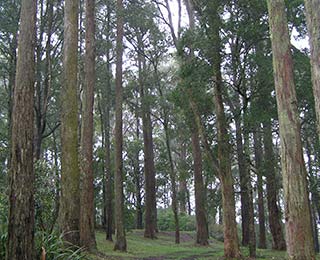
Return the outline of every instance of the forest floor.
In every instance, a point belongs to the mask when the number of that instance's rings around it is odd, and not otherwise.
[[[161,232],[157,234],[157,239],[153,240],[143,238],[143,231],[134,230],[127,234],[127,253],[122,253],[117,251],[113,251],[114,242],[106,241],[105,238],[105,233],[97,232],[96,238],[97,242],[98,252],[89,256],[89,260],[170,260],[203,260],[207,259],[216,260],[223,260],[223,243],[212,239],[210,241],[210,245],[206,247],[202,247],[194,245],[194,234],[189,232],[181,232],[181,242],[178,246],[174,242],[174,232]],[[285,260],[285,252],[281,252],[272,250],[263,250],[257,249],[257,256],[256,260]],[[247,248],[242,248],[242,253],[245,257],[249,254]]]

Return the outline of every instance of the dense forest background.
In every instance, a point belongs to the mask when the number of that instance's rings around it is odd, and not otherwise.
[[[97,251],[96,230],[104,231],[106,240],[114,241],[114,250],[127,251],[126,233],[141,229],[146,239],[157,239],[160,231],[174,231],[175,243],[180,244],[181,232],[195,232],[194,243],[200,246],[209,246],[210,237],[224,242],[224,256],[229,259],[243,257],[242,247],[248,247],[250,257],[256,257],[256,248],[287,251],[289,259],[312,260],[319,250],[320,196],[320,145],[319,141],[320,103],[320,2],[316,0],[240,0],[136,0],[132,1],[112,0],[1,0],[0,5],[0,259],[81,259],[83,250]]]

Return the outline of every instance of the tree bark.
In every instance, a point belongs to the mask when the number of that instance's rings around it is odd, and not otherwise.
[[[111,88],[110,75],[108,78],[108,85],[107,89],[108,93],[105,115],[104,126],[105,124],[105,197],[106,219],[106,239],[112,242],[113,224],[113,202],[112,204],[113,196],[113,182],[111,166],[111,155],[110,132],[110,102]],[[110,71],[107,72],[110,73]]]
[[[263,186],[262,159],[262,147],[261,136],[260,132],[261,128],[257,127],[255,132],[253,133],[254,145],[255,166],[256,170],[257,178],[258,203],[258,211],[259,231],[259,235],[258,248],[265,249],[267,248],[266,239],[265,218],[264,197],[263,190]]]
[[[64,48],[63,53],[64,57],[63,64],[64,68],[63,75],[64,82],[61,94],[61,155],[61,195],[59,219],[60,229],[65,241],[76,245],[80,244],[79,228],[80,210],[80,173],[78,157],[78,111],[77,80],[78,60],[77,62],[78,38],[78,0],[66,0],[64,12]]]
[[[12,132],[10,181],[9,210],[8,237],[6,250],[6,260],[27,260],[34,259],[34,231],[35,227],[34,214],[34,181],[35,177],[33,159],[34,117],[33,112],[34,100],[35,66],[35,62],[36,20],[36,1],[30,0],[22,0],[21,5],[17,67],[16,70],[14,98],[12,117]]]
[[[123,4],[122,0],[117,0],[117,27],[116,50],[116,111],[115,134],[115,201],[115,217],[116,239],[115,243],[114,250],[126,251],[127,246],[125,234],[124,221],[124,205],[123,182],[123,160],[122,156],[123,144],[123,124],[122,113],[123,93],[122,80],[123,46],[124,23],[123,14]]]
[[[166,145],[169,159],[170,167],[171,190],[172,196],[172,208],[174,216],[175,228],[175,243],[178,244],[180,243],[180,233],[179,226],[178,205],[177,201],[176,182],[176,173],[175,175],[173,160],[171,152],[170,138],[169,134],[168,123],[167,115],[165,115],[164,124],[164,128],[166,139]]]
[[[85,0],[85,15],[86,19],[85,30],[85,65],[84,63],[85,78],[82,113],[81,146],[82,157],[81,161],[82,179],[80,204],[81,202],[80,227],[80,242],[82,246],[89,250],[95,249],[96,247],[94,224],[95,222],[94,192],[93,156],[93,137],[94,133],[93,114],[94,99],[95,77],[95,10],[94,12],[95,4],[95,0]]]
[[[307,137],[306,144],[306,152],[308,160],[307,167],[308,165],[308,172],[310,177],[310,181],[311,203],[311,210],[312,224],[313,232],[314,244],[315,252],[319,253],[320,248],[319,243],[318,231],[317,222],[317,208],[319,204],[319,198],[318,189],[319,185],[318,184],[318,180],[316,175],[314,172],[312,163],[313,161],[311,155],[311,146],[309,141]]]
[[[284,193],[287,248],[289,259],[310,260],[315,258],[310,211],[310,205],[308,197],[307,174],[304,163],[302,148],[300,131],[301,129],[298,111],[293,71],[293,64],[290,47],[290,43],[285,8],[284,0],[268,0],[269,21],[271,38],[273,55],[273,61],[275,84],[280,131],[281,151],[281,161]]]
[[[241,215],[242,238],[242,246],[248,246],[249,244],[250,233],[249,230],[249,201],[248,178],[248,172],[246,168],[246,164],[244,150],[242,134],[241,116],[239,115],[235,117],[236,133],[236,142],[238,162],[239,173],[240,181]]]
[[[141,182],[140,169],[140,162],[139,157],[140,149],[135,150],[134,167],[135,180],[136,196],[136,228],[139,229],[143,229],[143,218],[142,199],[141,192],[142,186]],[[139,124],[140,126],[139,120],[138,113],[136,113],[136,134],[137,142],[139,139],[140,133]]]
[[[109,46],[106,52],[106,58],[107,72],[106,70],[107,77],[106,84],[106,88],[102,90],[103,106],[103,123],[105,132],[104,136],[105,152],[105,161],[104,165],[105,171],[105,192],[104,196],[105,204],[105,222],[106,240],[112,241],[113,227],[114,223],[113,218],[114,213],[113,204],[113,173],[111,167],[111,152],[110,135],[111,131],[110,120],[111,120],[110,115],[112,105],[111,98],[111,81],[112,77],[111,64],[111,50]],[[107,10],[107,33],[108,31],[107,41],[110,42],[111,24],[111,7],[108,1]]]
[[[248,219],[249,239],[248,243],[249,249],[249,255],[252,259],[256,257],[256,235],[255,231],[254,214],[253,195],[253,191],[251,182],[250,157],[250,150],[249,129],[250,129],[245,109],[244,118],[245,123],[244,142],[245,155],[246,171],[246,187],[248,191]]]
[[[185,143],[186,142],[181,142],[180,149],[180,154],[179,158],[180,164],[179,185],[179,209],[181,213],[183,213],[187,214],[187,171],[186,167],[187,153],[187,147]]]
[[[141,101],[142,111],[143,141],[144,139],[144,163],[145,185],[145,228],[144,237],[153,239],[156,238],[155,232],[156,232],[156,188],[154,158],[153,144],[152,129],[152,125],[150,111],[150,105],[147,100],[148,92],[145,86],[145,80],[146,70],[145,57],[139,51],[138,55],[139,75],[139,88]],[[141,40],[141,36],[138,34],[138,45],[142,53],[144,48]]]
[[[305,6],[305,12],[306,18],[309,37],[310,52],[311,74],[312,79],[313,91],[315,103],[315,107],[317,122],[317,126],[319,138],[320,141],[320,40],[319,42],[320,36],[320,0],[304,0]]]
[[[193,132],[191,137],[192,141],[192,149],[194,164],[194,178],[195,196],[195,200],[196,226],[197,235],[196,236],[196,244],[204,246],[208,245],[208,234],[206,214],[205,206],[204,189],[203,179],[202,172],[202,157],[201,152],[199,135],[198,131],[196,127],[192,127],[191,131]]]
[[[235,202],[233,182],[233,178],[231,170],[230,152],[231,152],[227,130],[227,125],[224,111],[224,107],[222,97],[222,86],[221,63],[221,56],[220,52],[221,48],[221,41],[219,33],[219,27],[221,23],[220,19],[221,19],[215,6],[211,6],[214,13],[213,18],[215,22],[212,26],[212,36],[214,43],[214,47],[213,58],[214,62],[213,67],[215,77],[214,78],[215,82],[214,91],[214,102],[216,115],[217,119],[216,118],[218,141],[218,151],[219,173],[221,184],[222,194],[223,216],[224,238],[224,253],[226,258],[237,258],[241,257],[238,238],[235,214]]]
[[[276,174],[275,167],[276,162],[275,161],[274,153],[273,149],[272,136],[271,121],[270,121],[263,124],[264,138],[263,137],[265,154],[264,155],[264,164],[266,180],[266,185],[267,199],[269,227],[271,232],[272,238],[272,248],[276,250],[286,250],[286,243],[285,241],[281,223],[281,213],[279,207],[277,203],[277,199],[278,191]]]
[[[11,152],[12,144],[11,146],[12,140],[12,118],[13,102],[14,96],[13,98],[14,93],[15,81],[16,70],[17,56],[17,32],[15,32],[13,36],[13,37],[10,48],[11,52],[11,56],[9,73],[8,90],[8,116],[7,114],[8,122],[8,129],[7,127],[8,135],[8,141],[7,166],[8,172],[10,171],[11,163]]]

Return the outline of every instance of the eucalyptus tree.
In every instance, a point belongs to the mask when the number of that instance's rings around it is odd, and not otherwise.
[[[94,204],[94,190],[93,157],[93,140],[94,130],[93,117],[94,95],[96,71],[95,70],[95,0],[85,0],[85,14],[86,19],[85,28],[86,29],[85,34],[85,65],[84,63],[85,78],[83,108],[81,130],[81,166],[82,174],[81,195],[80,200],[81,204],[80,225],[80,244],[90,250],[96,247],[95,235]]]
[[[285,206],[285,213],[287,241],[287,250],[289,259],[315,259],[315,255],[312,235],[309,198],[308,198],[307,175],[304,163],[302,148],[300,131],[301,127],[298,115],[297,102],[293,72],[293,63],[291,54],[289,36],[284,1],[280,0],[268,0],[269,21],[273,55],[273,63],[275,84],[280,128],[281,152],[281,160]]]
[[[10,175],[9,215],[6,260],[30,259],[34,259],[35,255],[34,248],[34,232],[35,228],[34,215],[34,181],[35,179],[33,157],[34,119],[33,109],[34,103],[35,65],[36,16],[36,12],[37,8],[36,1],[30,0],[23,0],[21,4],[17,64],[15,80],[15,86],[12,117],[12,139]]]
[[[106,232],[106,239],[112,241],[113,219],[114,212],[113,205],[113,199],[114,195],[113,188],[113,175],[112,159],[111,134],[113,118],[114,98],[114,80],[111,68],[114,61],[114,56],[115,49],[114,45],[115,39],[114,25],[116,17],[115,16],[115,1],[111,0],[103,2],[98,2],[96,5],[96,15],[97,19],[96,24],[97,28],[96,33],[97,37],[96,41],[97,65],[97,88],[99,92],[98,97],[98,105],[101,121],[102,146],[104,149],[104,174],[103,195],[104,205],[103,212],[104,224]]]
[[[13,98],[13,91],[15,83],[17,56],[17,52],[19,20],[20,2],[12,1],[1,1],[0,6],[1,41],[0,42],[0,53],[1,57],[0,61],[1,71],[0,69],[1,79],[1,85],[3,85],[1,96],[6,97],[2,102],[1,110],[3,114],[6,114],[7,120],[7,124],[5,124],[1,130],[1,134],[3,137],[4,147],[3,151],[5,151],[1,157],[3,157],[3,169],[8,171],[10,167],[11,157],[11,136],[12,120]]]
[[[128,25],[126,38],[134,48],[136,52],[138,72],[138,82],[141,107],[142,126],[144,145],[144,162],[145,184],[145,231],[144,236],[148,238],[154,239],[157,228],[156,211],[156,184],[155,175],[154,150],[152,125],[151,116],[151,105],[150,100],[152,90],[148,75],[150,71],[149,64],[156,59],[162,53],[153,49],[161,45],[162,39],[158,38],[160,33],[158,28],[155,23],[155,9],[153,4],[148,2],[143,3],[143,2],[138,1],[128,6]],[[158,40],[160,41],[156,44],[153,44]],[[137,15],[139,9],[140,14]]]
[[[115,219],[116,239],[114,248],[115,250],[126,251],[127,245],[125,234],[124,219],[124,205],[123,182],[123,117],[122,109],[123,101],[123,67],[123,46],[124,24],[124,15],[123,0],[117,0],[116,11],[117,18],[116,51],[116,86],[115,91],[116,95],[115,112],[115,176],[114,180],[115,198],[116,203],[115,208]]]
[[[194,81],[189,77],[196,76],[192,72],[196,71],[197,75],[202,75],[199,70],[199,66],[197,67],[197,60],[195,55],[194,42],[188,43],[191,38],[188,38],[194,34],[196,29],[195,24],[195,13],[193,3],[190,1],[185,1],[189,20],[189,32],[187,33],[187,40],[185,43],[186,46],[182,45],[183,41],[179,42],[178,52],[181,53],[183,64],[181,64],[182,70],[181,77],[185,86],[187,94],[185,97],[188,101],[187,107],[184,108],[186,114],[191,112],[191,118],[188,119],[188,123],[191,134],[191,143],[193,159],[194,182],[195,196],[196,229],[197,230],[196,243],[205,246],[209,244],[208,239],[208,232],[207,213],[205,205],[205,190],[203,178],[203,173],[201,143],[200,132],[201,134],[201,125],[197,123],[197,119],[198,115],[197,111],[197,107],[195,99],[199,99],[199,93],[197,94],[196,88],[205,86],[201,86],[202,80]],[[180,39],[179,31],[178,33],[178,39]],[[196,67],[198,70],[195,70]]]
[[[79,2],[76,0],[66,0],[64,10],[64,39],[63,62],[63,86],[61,92],[61,168],[61,193],[59,219],[59,227],[65,241],[69,242],[76,245],[80,244],[79,230],[80,210],[80,173],[78,157],[78,97],[77,93],[78,65],[78,18]]]
[[[320,137],[320,77],[320,63],[319,59],[320,51],[320,45],[319,41],[320,35],[320,0],[305,0],[305,13],[306,17],[309,36],[310,52],[310,59],[312,75],[313,90],[315,103],[315,107],[317,119],[318,129],[318,134]]]
[[[222,45],[220,35],[221,18],[219,10],[221,10],[222,6],[220,2],[205,3],[201,2],[196,5],[196,9],[200,17],[200,21],[204,28],[207,36],[213,43],[213,47],[210,53],[210,57],[212,64],[214,83],[214,100],[216,119],[218,150],[219,177],[221,182],[222,193],[223,215],[224,237],[224,249],[225,257],[232,258],[237,258],[241,256],[238,239],[235,215],[235,203],[233,178],[231,172],[231,167],[230,154],[231,152],[228,133],[228,129],[224,107],[222,92],[223,85],[221,69],[222,58],[221,53]],[[206,9],[202,8],[204,4]]]

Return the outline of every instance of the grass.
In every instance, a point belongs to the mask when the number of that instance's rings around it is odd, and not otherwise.
[[[215,240],[210,240],[210,245],[207,247],[199,247],[194,244],[194,234],[189,232],[182,232],[182,240],[181,244],[177,245],[174,242],[174,237],[173,232],[160,232],[155,240],[145,239],[142,231],[135,230],[127,234],[127,252],[123,253],[118,251],[113,251],[114,242],[106,241],[105,238],[105,234],[101,232],[96,232],[96,237],[98,250],[98,254],[91,254],[88,259],[93,260],[137,260],[141,259],[148,260],[164,260],[168,259],[177,260],[223,260],[223,243]],[[257,256],[256,260],[286,260],[285,252],[281,252],[272,250],[263,250],[257,249]],[[248,256],[248,252],[247,248],[241,248],[243,256]]]

